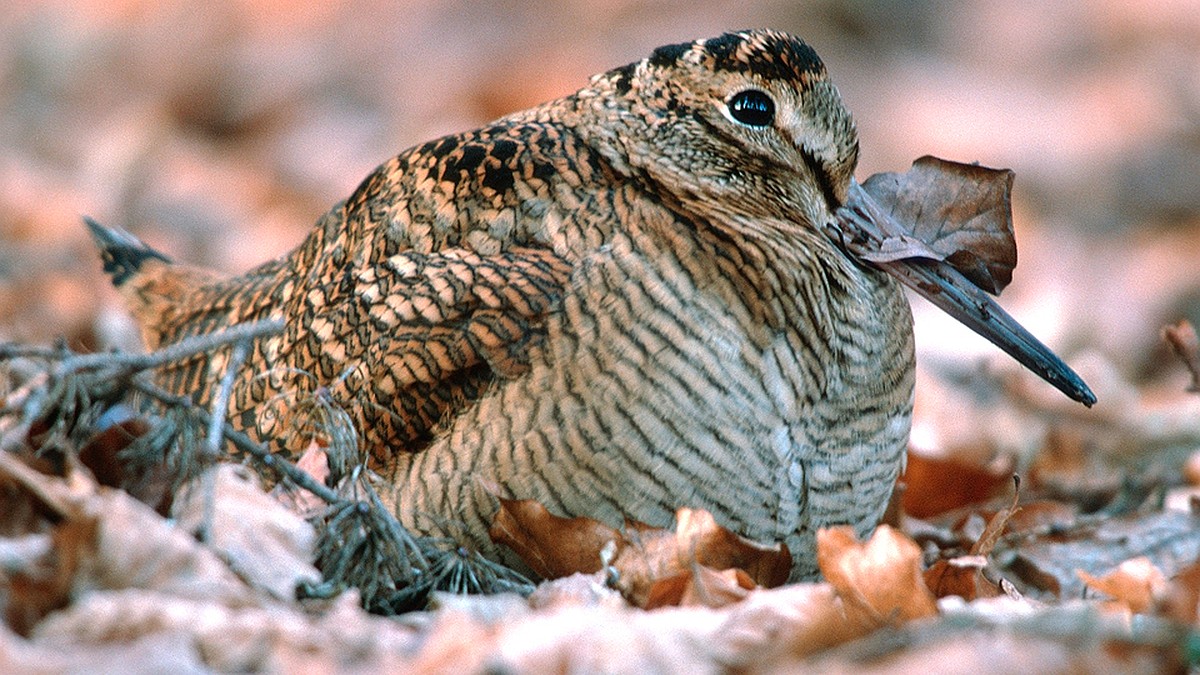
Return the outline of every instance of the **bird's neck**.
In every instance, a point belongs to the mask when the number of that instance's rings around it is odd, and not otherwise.
[[[814,226],[767,218],[750,218],[711,199],[695,198],[686,201],[640,164],[638,140],[651,133],[647,117],[629,112],[620,104],[617,78],[611,75],[595,78],[590,87],[556,104],[561,120],[604,160],[613,173],[627,180],[615,188],[629,193],[626,204],[644,203],[647,196],[652,198],[648,210],[665,209],[671,216],[650,213],[624,221],[645,223],[648,236],[640,240],[656,256],[693,259],[698,285],[720,292],[729,301],[745,305],[756,323],[777,331],[786,327],[808,326],[833,342],[839,339],[832,327],[863,319],[862,309],[884,304],[892,308],[883,319],[890,323],[901,324],[912,321],[900,287],[883,272],[857,264]]]

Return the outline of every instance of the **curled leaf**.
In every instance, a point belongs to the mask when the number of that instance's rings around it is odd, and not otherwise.
[[[589,518],[565,518],[554,515],[536,500],[516,500],[499,498],[500,506],[488,533],[494,541],[508,546],[537,574],[545,578],[559,578],[578,573],[588,574],[600,570],[602,566],[601,550],[611,541],[623,541],[622,535],[615,529]]]
[[[925,156],[916,160],[909,171],[902,173],[883,173],[872,175],[861,186],[866,196],[852,189],[849,201],[839,212],[838,231],[832,233],[855,255],[872,262],[888,262],[909,258],[944,260],[981,289],[997,295],[1010,283],[1017,259],[1011,209],[1012,172]]]
[[[612,564],[619,574],[618,587],[635,604],[645,606],[655,583],[661,579],[692,572],[694,566],[699,565],[718,571],[737,569],[743,570],[756,585],[774,587],[786,583],[793,561],[785,544],[765,545],[750,541],[719,525],[708,511],[697,509],[680,508],[676,511],[676,526],[674,530],[643,530],[630,535],[620,545]]]
[[[1151,609],[1154,598],[1164,592],[1167,586],[1166,576],[1153,563],[1148,557],[1140,556],[1122,562],[1115,570],[1101,577],[1090,574],[1082,570],[1076,570],[1076,574],[1086,585],[1092,589],[1112,596],[1119,606],[1133,613],[1144,613]]]
[[[921,571],[922,551],[914,541],[899,531],[882,524],[867,542],[859,542],[850,526],[842,526],[820,529],[817,534],[817,561],[823,575],[847,604],[847,613],[881,625],[931,616],[937,613],[935,600],[925,584]]]
[[[764,545],[752,542],[720,526],[706,510],[680,508],[676,514],[676,526],[673,530],[661,529],[630,521],[620,530],[588,518],[565,518],[553,515],[535,500],[500,499],[500,508],[489,530],[493,540],[511,547],[537,574],[550,579],[596,571],[606,564],[615,572],[616,586],[631,602],[640,606],[669,604],[690,597],[689,593],[714,595],[717,583],[711,573],[740,569],[741,575],[733,574],[720,594],[728,598],[738,594],[732,587],[777,586],[787,581],[793,560],[785,545]]]

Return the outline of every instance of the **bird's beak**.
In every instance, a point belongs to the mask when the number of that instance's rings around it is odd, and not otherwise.
[[[909,235],[911,228],[894,220],[856,181],[852,181],[850,202],[855,206],[839,209],[840,231],[832,232],[847,250],[865,263],[882,269],[991,342],[1069,397],[1089,407],[1096,402],[1096,397],[1083,380],[1047,347],[1025,329],[987,294],[926,244]],[[863,243],[889,240],[903,241],[904,254],[888,255]]]
[[[973,284],[955,268],[942,261],[918,258],[873,263],[991,342],[1069,397],[1089,407],[1096,403],[1096,397],[1084,381],[1046,346],[1031,334],[989,296]]]

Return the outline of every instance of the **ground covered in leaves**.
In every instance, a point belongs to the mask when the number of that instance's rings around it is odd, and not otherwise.
[[[540,3],[324,3],[308,8],[273,2],[14,2],[0,14],[0,341],[19,346],[0,367],[0,672],[268,670],[584,670],[613,672],[770,670],[1173,671],[1200,662],[1197,609],[1200,592],[1200,402],[1194,333],[1181,319],[1200,322],[1200,190],[1200,14],[1187,2],[911,2],[747,2],[732,16],[722,3],[699,1],[674,7],[634,0]],[[820,537],[821,583],[774,586],[783,550],[732,537],[700,512],[681,512],[673,532],[557,522],[532,504],[507,504],[495,529],[545,574],[590,570],[537,585],[487,566],[453,544],[405,537],[373,508],[368,485],[342,466],[341,490],[250,460],[286,487],[269,493],[248,469],[210,463],[221,440],[205,413],[162,399],[139,375],[153,362],[76,354],[115,346],[135,353],[138,341],[107,287],[78,216],[83,212],[134,231],[177,258],[235,272],[283,252],[376,164],[403,148],[568,92],[594,73],[641,57],[655,46],[756,24],[802,34],[822,55],[862,130],[861,176],[903,169],[924,154],[1016,170],[1013,204],[1020,261],[1002,303],[1084,375],[1101,402],[1085,411],[928,308],[916,303],[920,369],[912,451],[887,522],[868,543],[833,529]],[[373,561],[374,578],[420,578],[433,603],[382,582],[357,591],[329,581],[350,558]],[[514,593],[463,597],[445,591],[507,585]],[[328,465],[329,448],[315,447],[307,470]],[[161,465],[128,461],[170,451]]]

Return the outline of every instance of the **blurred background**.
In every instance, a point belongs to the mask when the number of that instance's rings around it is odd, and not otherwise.
[[[642,58],[656,46],[762,25],[797,33],[817,48],[859,124],[862,151],[859,175],[903,169],[924,153],[1016,170],[1014,206],[1021,263],[1002,303],[1088,377],[1101,398],[1101,423],[1121,404],[1143,413],[1148,381],[1180,392],[1188,376],[1161,345],[1159,327],[1184,315],[1200,323],[1200,3],[1196,0],[958,0],[764,0],[723,3],[707,0],[436,1],[303,3],[280,0],[78,0],[67,2],[8,1],[0,12],[0,340],[47,341],[63,334],[74,347],[128,346],[135,340],[79,220],[82,213],[128,229],[177,258],[235,273],[291,249],[328,206],[345,197],[374,166],[407,147],[576,90],[590,75]],[[1009,374],[1015,366],[947,317],[917,305],[923,385],[914,444],[938,447],[959,415],[945,400],[975,373]],[[1005,429],[1044,438],[1046,428],[1015,422]],[[1058,400],[1034,382],[1034,403]]]

